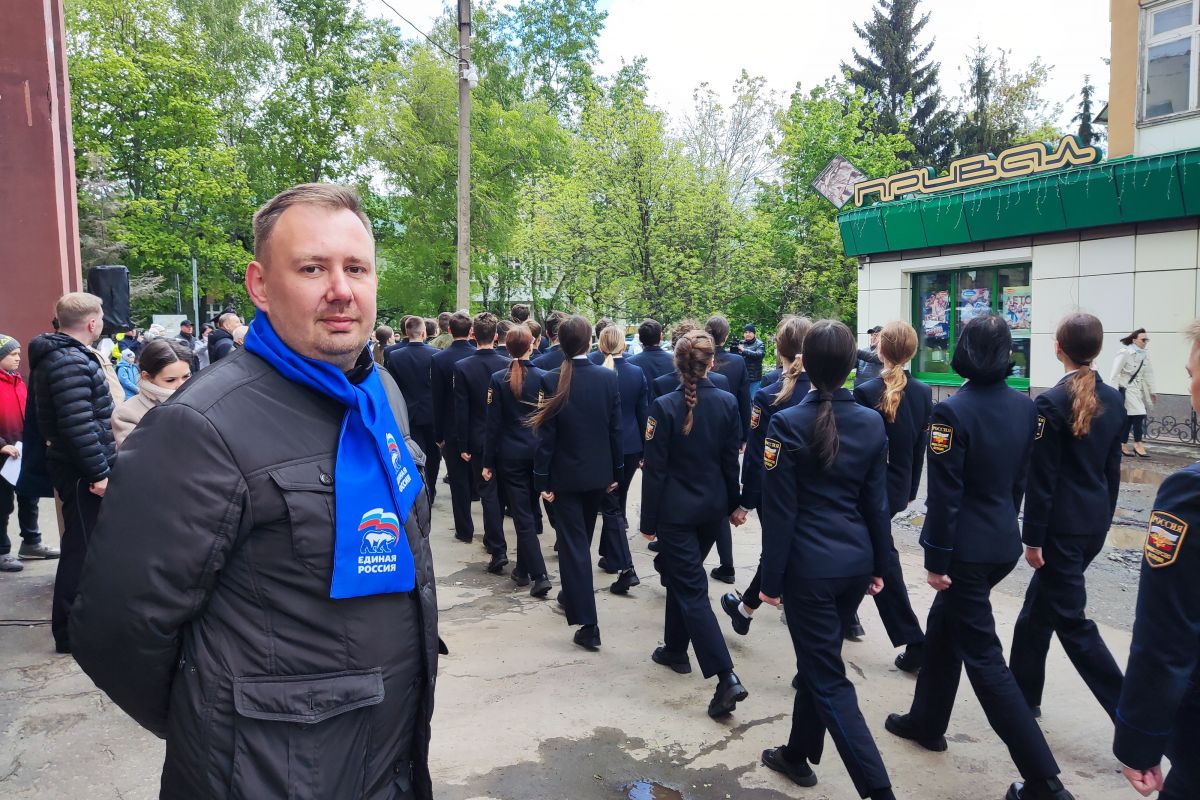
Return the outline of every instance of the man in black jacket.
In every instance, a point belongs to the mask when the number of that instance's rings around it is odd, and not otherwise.
[[[413,437],[426,456],[427,487],[432,505],[436,496],[437,479],[440,469],[441,457],[434,430],[433,401],[431,379],[431,364],[433,356],[440,351],[426,344],[427,332],[426,321],[418,316],[409,316],[404,323],[404,330],[408,340],[386,349],[384,359],[386,368],[398,385],[405,400]]]
[[[64,528],[60,544],[61,554],[55,581],[52,614],[52,631],[58,653],[71,653],[68,619],[89,544],[116,455],[110,420],[115,406],[99,355],[91,348],[103,329],[102,301],[94,295],[78,292],[65,294],[55,306],[59,332],[34,337],[29,346],[32,391],[38,427],[46,442],[49,473],[63,507]]]
[[[433,796],[427,757],[438,650],[435,586],[428,540],[429,505],[412,472],[424,459],[409,437],[404,403],[387,373],[377,369],[365,348],[376,318],[376,275],[371,227],[352,188],[312,183],[284,191],[255,214],[255,260],[247,267],[247,289],[259,312],[245,344],[216,369],[203,371],[165,403],[149,412],[123,445],[102,518],[92,540],[70,628],[77,661],[102,690],[141,725],[167,741],[159,796],[168,800],[293,797],[428,800]],[[362,526],[335,525],[344,499],[366,508]],[[183,453],[204,453],[183,479],[168,467]],[[339,579],[358,591],[331,597]],[[397,583],[375,582],[381,572],[396,572]],[[379,426],[397,433],[377,442]]]
[[[880,375],[883,368],[882,362],[878,354],[879,335],[883,327],[876,325],[868,330],[870,347],[866,349],[858,349],[857,354],[857,361],[854,379],[854,386],[856,387]]]
[[[473,540],[474,525],[471,515],[472,489],[469,465],[458,456],[461,451],[454,423],[454,395],[453,390],[454,368],[458,361],[472,354],[474,349],[468,339],[472,324],[471,317],[463,310],[452,315],[449,321],[449,329],[454,340],[431,358],[431,382],[435,439],[444,459],[451,496],[455,535],[458,540],[469,543]]]
[[[207,345],[210,365],[214,364],[232,353],[235,348],[233,331],[243,324],[237,313],[226,311],[217,317],[215,328],[210,332]]]
[[[484,544],[491,558],[487,570],[495,574],[502,574],[504,566],[508,564],[506,543],[503,530],[503,511],[496,480],[484,480],[482,476],[486,428],[487,406],[490,402],[490,382],[492,374],[504,368],[509,360],[495,349],[498,319],[490,312],[482,312],[473,319],[472,336],[477,345],[475,351],[455,364],[453,377],[454,437],[458,447],[452,452],[446,452],[447,459],[458,459],[467,466],[473,488],[481,498],[484,526]]]
[[[628,362],[641,368],[645,374],[648,383],[652,386],[655,380],[662,375],[675,372],[673,353],[662,349],[662,325],[654,319],[645,319],[638,328],[638,336],[643,348],[641,352],[628,358]]]

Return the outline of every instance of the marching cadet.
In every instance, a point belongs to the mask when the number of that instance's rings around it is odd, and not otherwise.
[[[527,422],[544,398],[543,371],[531,365],[529,360],[534,342],[531,330],[525,325],[517,325],[508,332],[504,345],[512,358],[507,367],[492,374],[486,400],[487,426],[481,478],[485,481],[498,481],[510,508],[517,537],[517,563],[510,575],[520,588],[533,583],[530,593],[533,597],[544,598],[551,588],[538,539],[534,515],[533,468],[537,439]]]
[[[860,405],[877,410],[883,419],[888,442],[887,491],[889,513],[893,517],[905,509],[916,497],[920,483],[932,407],[932,391],[929,386],[912,378],[905,367],[915,355],[918,341],[915,329],[908,322],[894,321],[884,326],[878,334],[878,357],[884,366],[881,374],[854,387],[853,394]],[[905,652],[896,657],[895,664],[902,671],[916,673],[922,666],[925,636],[909,599],[898,554],[893,546],[889,556],[887,573],[883,574],[884,588],[874,599],[883,624],[894,647],[906,646]]]
[[[751,411],[750,435],[742,462],[742,487],[740,510],[743,517],[751,510],[759,509],[760,517],[763,479],[763,456],[766,433],[773,415],[778,411],[795,406],[807,395],[811,387],[803,366],[802,351],[804,338],[813,325],[807,317],[789,316],[783,320],[777,332],[776,343],[776,354],[783,368],[782,380],[765,386],[756,392]],[[754,613],[761,605],[761,562],[744,594],[739,597],[734,591],[724,594],[721,599],[721,607],[730,618],[733,629],[740,635],[747,635]]]
[[[472,494],[470,466],[458,454],[462,452],[454,419],[454,373],[457,362],[475,352],[469,340],[472,324],[471,317],[463,310],[450,315],[448,326],[452,341],[431,358],[430,367],[436,445],[441,448],[450,490],[455,534],[457,540],[467,543],[473,542],[474,525],[471,513]]]
[[[1193,464],[1169,476],[1159,489],[1150,518],[1141,572],[1132,642],[1126,673],[1117,708],[1114,753],[1124,767],[1124,775],[1138,792],[1146,797],[1159,790],[1159,800],[1192,800],[1200,796],[1200,760],[1197,756],[1197,743],[1200,739],[1200,573],[1200,545],[1185,536],[1193,524],[1200,528],[1200,464]],[[1200,321],[1192,322],[1184,332],[1191,345],[1187,368],[1192,408],[1200,411]],[[1165,753],[1171,760],[1171,769],[1164,781],[1160,762]]]
[[[406,403],[413,438],[426,456],[425,477],[431,505],[435,499],[441,458],[441,453],[436,443],[431,376],[431,360],[439,351],[426,343],[426,320],[411,315],[404,322],[404,331],[407,341],[388,348],[384,356],[385,366],[399,387]]]
[[[448,459],[461,459],[468,467],[472,484],[481,501],[484,525],[484,546],[491,557],[486,571],[500,575],[508,562],[503,526],[504,516],[496,481],[484,479],[483,475],[487,417],[487,398],[492,375],[507,365],[507,359],[495,350],[497,317],[489,312],[480,312],[473,320],[471,334],[476,344],[475,351],[455,364],[453,382],[456,438],[459,450],[448,455]]]
[[[648,384],[652,382],[661,375],[674,373],[673,353],[665,351],[662,347],[662,326],[657,320],[647,318],[638,326],[638,337],[642,347],[642,351],[628,358],[628,362],[641,368],[645,374]]]
[[[964,325],[950,365],[966,382],[956,394],[933,407],[929,449],[927,513],[921,536],[928,582],[937,592],[928,617],[924,664],[919,674],[910,713],[889,715],[886,730],[934,751],[942,751],[963,666],[992,727],[1006,745],[1024,781],[1013,783],[1005,800],[1073,800],[1058,778],[1060,769],[1005,661],[990,603],[990,590],[1012,572],[1022,552],[1018,519],[1038,417],[1029,397],[1006,386],[1005,379],[1011,370],[1011,335],[1006,321],[997,316],[979,316]]]
[[[716,350],[714,371],[728,378],[730,392],[736,397],[742,424],[742,443],[743,449],[749,433],[750,411],[750,382],[745,361],[742,356],[726,350],[725,345],[730,329],[728,320],[720,314],[710,317],[705,324],[705,330],[713,340]],[[729,524],[723,524],[717,538],[716,546],[720,564],[709,573],[713,579],[728,584],[734,584],[736,576],[733,558],[731,530]]]
[[[540,433],[534,468],[535,486],[554,509],[552,522],[558,535],[560,578],[563,590],[560,598],[570,625],[580,625],[574,636],[574,643],[593,651],[601,646],[590,562],[590,544],[604,494],[619,489],[623,463],[620,397],[616,373],[590,363],[587,357],[592,328],[583,316],[569,316],[558,327],[558,339],[564,358],[561,368],[544,376],[548,401],[531,417],[531,425]],[[626,593],[634,577],[632,569],[622,572],[610,589],[618,593]],[[620,543],[609,542],[609,552],[620,552]]]
[[[683,388],[656,399],[645,425],[645,458],[640,529],[646,538],[658,537],[659,549],[655,561],[667,591],[663,645],[653,652],[651,660],[684,675],[692,672],[687,650],[690,641],[705,678],[718,676],[718,683],[707,713],[715,719],[730,714],[749,694],[738,678],[710,602],[704,562],[722,528],[728,525],[739,501],[738,458],[741,441],[741,422],[734,396],[716,389],[707,377],[713,366],[715,347],[709,334],[692,330],[675,347],[675,363]]]
[[[797,405],[774,413],[764,444],[762,599],[773,605],[785,604],[799,675],[788,744],[762,752],[762,763],[802,786],[814,786],[818,780],[808,764],[819,762],[828,730],[861,798],[894,800],[890,780],[877,747],[861,713],[853,684],[847,679],[841,655],[843,629],[865,593],[876,594],[885,587],[882,579],[892,548],[885,489],[887,440],[880,416],[856,404],[844,384],[855,362],[856,344],[852,332],[840,322],[825,320],[815,324],[805,338],[803,349],[804,367],[814,388]]]
[[[626,346],[624,335],[615,325],[604,328],[599,337],[599,352],[604,355],[600,366],[616,371],[621,402],[623,466],[621,481],[617,491],[606,496],[602,507],[603,525],[610,530],[607,536],[602,536],[601,568],[612,574],[633,568],[627,535],[628,524],[626,514],[628,489],[640,465],[643,451],[643,432],[645,428],[649,398],[649,389],[644,372],[640,368],[629,363],[624,357]],[[608,553],[604,542],[618,542],[625,546],[616,553]],[[641,583],[634,572],[630,586]]]
[[[547,372],[557,369],[563,364],[564,354],[558,338],[558,334],[561,323],[566,317],[562,312],[552,311],[546,321],[546,333],[551,344],[543,353],[532,361],[532,365]]]
[[[1055,352],[1068,374],[1054,387],[1036,398],[1038,420],[1024,511],[1023,537],[1027,561],[1036,571],[1029,584],[1024,604],[1016,623],[1010,657],[1011,670],[1029,706],[1039,715],[1045,676],[1045,664],[1051,638],[1055,632],[1077,671],[1110,717],[1114,716],[1122,685],[1122,673],[1086,612],[1085,571],[1104,546],[1116,507],[1120,487],[1121,433],[1126,418],[1121,393],[1104,383],[1090,365],[1102,350],[1104,330],[1101,321],[1088,313],[1073,313],[1061,321],[1056,332]]]

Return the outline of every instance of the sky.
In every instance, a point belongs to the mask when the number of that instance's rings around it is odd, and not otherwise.
[[[599,45],[602,73],[609,74],[638,55],[647,56],[652,101],[677,118],[690,110],[694,87],[706,81],[725,98],[742,69],[765,78],[785,99],[798,82],[807,89],[834,75],[855,47],[863,48],[851,25],[869,19],[876,0],[600,0],[598,5],[609,13]],[[933,58],[942,63],[941,81],[946,95],[955,97],[965,79],[965,60],[979,37],[989,47],[1011,50],[1010,65],[1023,66],[1039,56],[1053,68],[1044,99],[1066,105],[1060,124],[1067,127],[1085,74],[1090,74],[1100,100],[1107,98],[1108,69],[1104,61],[1110,50],[1108,3],[1101,0],[1008,0],[986,3],[963,0],[923,0],[920,7],[932,15],[922,41],[934,38]],[[425,31],[443,7],[442,0],[387,0]],[[363,0],[369,14],[395,19],[395,15],[378,0]]]

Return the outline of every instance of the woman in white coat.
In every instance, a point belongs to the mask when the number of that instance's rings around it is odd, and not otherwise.
[[[1153,369],[1147,351],[1149,338],[1144,328],[1139,328],[1120,341],[1124,346],[1117,354],[1109,380],[1110,385],[1116,386],[1123,396],[1128,417],[1121,438],[1121,449],[1125,456],[1135,455],[1145,458],[1149,457],[1142,443],[1148,412],[1157,402]],[[1126,446],[1130,431],[1134,437],[1133,453]]]

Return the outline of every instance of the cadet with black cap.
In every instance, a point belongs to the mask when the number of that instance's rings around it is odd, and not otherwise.
[[[928,615],[924,665],[918,677],[910,713],[889,715],[886,730],[936,752],[948,748],[945,739],[963,667],[992,727],[1004,742],[1025,782],[1011,784],[1005,800],[1073,800],[1057,776],[1060,771],[1048,745],[1004,659],[990,600],[991,590],[1011,573],[1022,553],[1018,520],[1037,423],[1033,400],[1007,386],[1005,379],[1011,371],[1011,335],[1006,320],[992,315],[974,318],[963,328],[951,362],[952,369],[967,381],[957,393],[933,407],[929,448],[927,514],[921,536],[929,584],[938,592]]]
[[[663,645],[652,652],[652,660],[683,675],[691,672],[687,646],[693,646],[705,678],[718,677],[718,683],[707,711],[713,719],[728,715],[749,695],[738,678],[711,605],[704,562],[722,528],[727,527],[739,503],[738,458],[741,440],[740,418],[734,397],[715,388],[708,377],[716,350],[710,336],[694,330],[681,339],[675,349],[675,362],[683,388],[656,399],[645,424],[645,460],[640,528],[645,538],[659,538],[659,549],[655,564],[667,589]]]
[[[1186,536],[1193,524],[1200,529],[1200,464],[1192,464],[1167,477],[1159,490],[1150,516],[1141,572],[1132,641],[1125,679],[1117,707],[1114,752],[1124,767],[1123,772],[1135,790],[1146,797],[1159,790],[1159,800],[1194,800],[1200,796],[1200,760],[1197,756],[1197,743],[1200,739],[1200,590],[1200,544]],[[1192,322],[1184,332],[1191,345],[1187,366],[1192,409],[1200,411],[1200,320]],[[1171,758],[1171,771],[1163,778],[1161,764],[1163,754]]]

